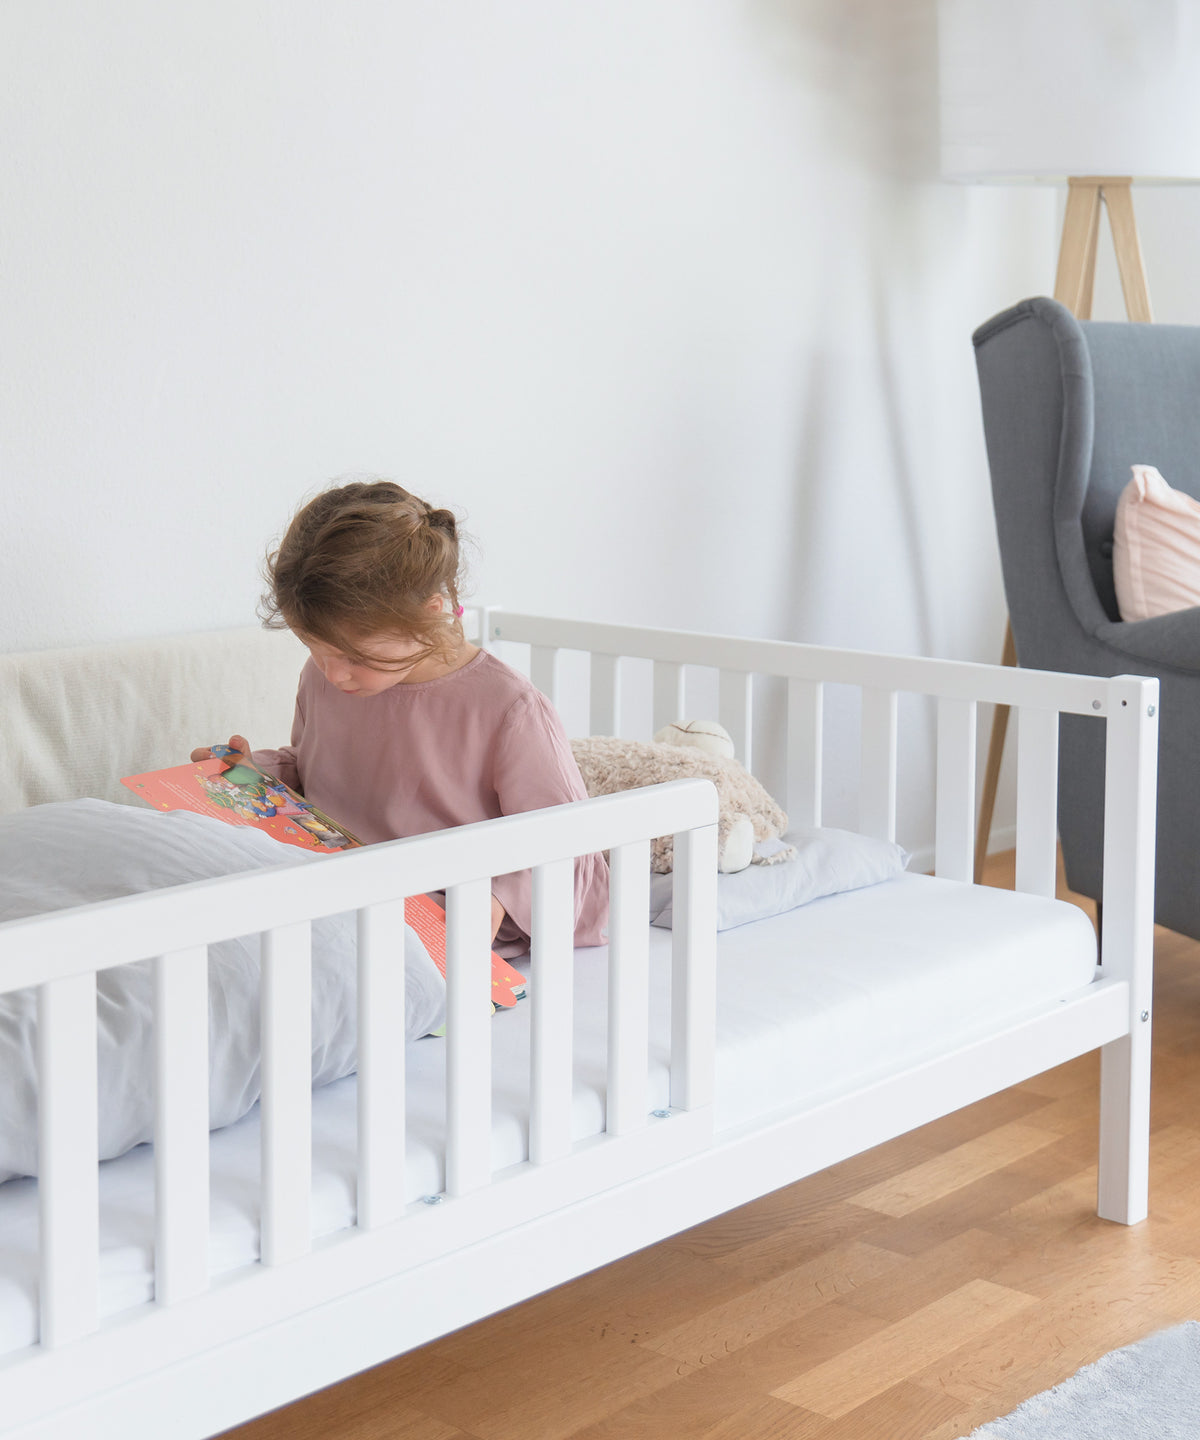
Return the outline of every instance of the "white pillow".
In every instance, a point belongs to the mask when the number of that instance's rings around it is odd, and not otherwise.
[[[206,878],[283,864],[324,863],[321,857],[287,845],[262,832],[187,812],[165,813],[86,799],[36,806],[0,817],[0,922]],[[153,969],[150,960],[103,970],[97,974],[100,1158],[111,1158],[153,1137]],[[224,941],[209,948],[210,1128],[217,1129],[242,1117],[259,1098],[259,936]],[[351,911],[312,923],[312,1082],[319,1087],[356,1069],[356,923]],[[0,1180],[37,1173],[36,1110],[36,992],[28,989],[0,995]],[[445,1020],[445,987],[441,976],[413,930],[405,929],[406,1037],[415,1038],[438,1028]]]
[[[820,828],[789,832],[780,843],[796,847],[796,858],[775,864],[753,865],[739,872],[717,875],[717,930],[725,930],[790,910],[822,897],[879,883],[902,873],[911,857],[897,844],[838,829]],[[664,929],[672,926],[672,874],[651,875],[650,915],[652,924]]]

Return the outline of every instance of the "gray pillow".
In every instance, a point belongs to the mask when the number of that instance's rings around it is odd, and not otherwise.
[[[237,872],[288,864],[326,863],[321,857],[285,844],[260,831],[187,812],[162,812],[86,799],[38,806],[0,816],[0,922]],[[100,1159],[110,1158],[153,1136],[153,969],[149,961],[104,969],[97,975]],[[251,934],[209,946],[210,1125],[213,1129],[232,1123],[248,1111],[259,1097],[259,937]],[[356,916],[348,912],[315,921],[312,926],[312,1085],[324,1085],[356,1070]],[[36,991],[27,989],[0,995],[0,1180],[37,1172],[36,1082]],[[414,931],[405,927],[406,1037],[412,1039],[436,1030],[445,1020],[445,984]]]
[[[753,864],[740,872],[717,875],[717,928],[722,931],[788,911],[822,897],[879,883],[902,873],[911,857],[898,845],[840,829],[822,828],[793,831],[784,837],[782,844],[796,847],[796,858],[773,864]],[[664,929],[672,926],[672,874],[651,875],[650,912],[652,924]]]

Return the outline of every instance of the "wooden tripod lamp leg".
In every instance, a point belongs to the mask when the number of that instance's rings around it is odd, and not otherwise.
[[[1128,318],[1132,321],[1150,323],[1153,319],[1147,280],[1134,213],[1130,180],[1110,180],[1105,182],[1103,192],[1113,236],[1114,246]]]
[[[981,883],[991,829],[1010,711],[1010,707],[998,704],[993,713],[991,732],[978,820],[974,861],[974,883]],[[1001,664],[1016,667],[1017,661],[1011,623],[1007,622]]]
[[[1069,185],[1054,293],[1054,298],[1067,307],[1079,319],[1089,318],[1091,313],[1102,193],[1101,181],[1088,179],[1071,179]]]

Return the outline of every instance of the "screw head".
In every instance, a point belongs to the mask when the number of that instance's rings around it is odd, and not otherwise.
[[[670,1109],[657,1109],[651,1112],[654,1118],[663,1119],[670,1118],[671,1114]]]
[[[1102,702],[1098,699],[1092,701],[1092,708],[1095,712],[1101,710],[1102,706]]]
[[[1153,705],[1149,705],[1147,711],[1148,717],[1153,718],[1156,713],[1156,707]]]
[[[444,1198],[443,1194],[428,1194],[421,1197],[422,1201],[425,1205],[432,1206],[438,1205],[442,1203]]]
[[[1148,1022],[1149,1018],[1149,1010],[1143,1010],[1140,1015],[1140,1019],[1142,1023]]]

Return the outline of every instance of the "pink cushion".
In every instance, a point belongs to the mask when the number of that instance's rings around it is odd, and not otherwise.
[[[1132,466],[1133,477],[1119,497],[1115,525],[1113,563],[1116,596],[1122,621],[1139,620],[1200,605],[1200,502],[1169,486],[1155,467],[1143,465]]]

